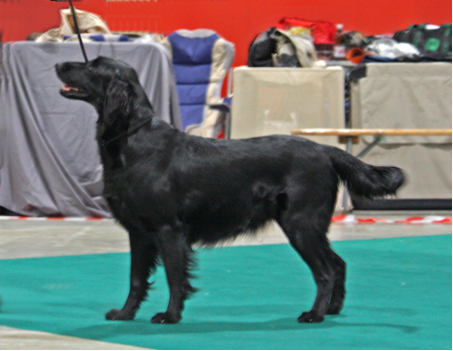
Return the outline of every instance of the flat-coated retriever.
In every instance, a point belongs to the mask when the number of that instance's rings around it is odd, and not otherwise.
[[[180,320],[185,299],[195,290],[189,281],[193,258],[192,243],[212,244],[229,239],[246,232],[252,233],[273,219],[284,231],[291,244],[311,269],[317,286],[317,293],[313,307],[298,318],[298,322],[321,322],[326,314],[338,314],[342,308],[345,294],[345,263],[331,248],[326,235],[333,211],[340,179],[347,184],[349,190],[359,196],[370,198],[394,194],[403,182],[404,176],[400,168],[371,166],[335,147],[318,144],[300,137],[286,136],[270,136],[240,140],[216,140],[188,135],[157,118],[149,101],[138,80],[136,73],[129,65],[109,58],[100,57],[87,63],[67,62],[56,65],[57,76],[65,83],[60,92],[66,98],[82,100],[91,103],[99,113],[97,124],[97,139],[104,170],[105,187],[104,194],[115,217],[128,230],[131,250],[130,292],[123,308],[110,310],[105,317],[110,320],[131,320],[147,295],[149,275],[155,270],[160,258],[165,268],[170,291],[168,311],[154,315],[152,323],[175,323]]]

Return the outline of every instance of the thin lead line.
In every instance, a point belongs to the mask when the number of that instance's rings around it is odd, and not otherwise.
[[[76,16],[74,7],[72,1],[73,0],[69,0],[71,11],[74,23],[74,25],[78,38],[82,52],[84,58],[87,63],[88,61],[88,59],[85,50],[82,40]],[[68,0],[50,0],[52,1],[59,2],[64,2]]]
[[[88,62],[88,59],[85,50],[82,40],[76,17],[75,10],[72,3],[72,0],[69,0],[70,5],[73,19],[74,20],[74,24],[78,38],[82,52],[85,62]]]

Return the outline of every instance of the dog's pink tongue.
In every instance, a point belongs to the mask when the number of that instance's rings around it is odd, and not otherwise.
[[[61,89],[64,91],[76,91],[80,89],[76,88],[66,85],[63,85]]]

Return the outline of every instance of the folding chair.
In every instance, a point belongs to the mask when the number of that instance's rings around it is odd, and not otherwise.
[[[184,131],[190,134],[215,138],[223,137],[228,139],[230,131],[231,105],[231,69],[234,57],[234,44],[225,40],[215,32],[209,29],[179,30],[165,38],[164,43],[170,51],[173,61],[179,100],[181,116]],[[227,96],[222,99],[221,94],[224,81],[228,74]]]

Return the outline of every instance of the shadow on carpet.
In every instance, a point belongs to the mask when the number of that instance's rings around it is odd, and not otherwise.
[[[187,301],[182,321],[176,325],[156,325],[149,322],[154,313],[165,311],[168,300],[168,290],[162,266],[153,278],[156,282],[134,321],[116,322],[104,320],[104,314],[112,308],[121,308],[128,293],[129,254],[104,254],[7,260],[0,260],[0,292],[3,302],[0,325],[157,349],[444,349],[452,349],[452,235],[431,236],[333,242],[333,247],[348,263],[345,307],[339,316],[328,316],[321,324],[299,324],[297,318],[301,312],[310,309],[315,297],[315,288],[311,273],[292,248],[287,244],[245,247],[231,247],[197,250],[198,267],[194,273],[199,277],[192,282],[200,291]]]

